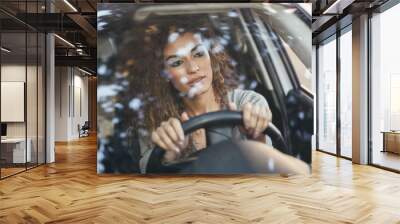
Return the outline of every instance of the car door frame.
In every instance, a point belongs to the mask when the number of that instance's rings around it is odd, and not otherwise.
[[[268,48],[268,43],[263,39],[262,35],[259,35],[262,29],[264,29],[263,33],[267,34],[266,38],[270,39],[277,53],[275,56],[279,56],[280,63],[276,63],[277,58],[272,59],[271,53],[263,54],[262,60],[265,66],[272,84],[275,94],[278,99],[279,106],[281,111],[283,124],[283,130],[280,130],[291,149],[293,145],[291,140],[292,132],[289,125],[288,113],[286,105],[286,96],[289,91],[293,91],[301,94],[313,102],[313,95],[307,90],[302,87],[298,78],[295,70],[280,38],[277,38],[277,35],[267,23],[260,19],[259,15],[254,10],[250,9],[241,9],[241,12],[245,20],[249,27],[250,32],[256,44],[258,50],[260,51],[264,48]],[[291,90],[287,91],[282,84],[282,78],[290,81]],[[285,71],[283,75],[277,71]],[[282,75],[288,76],[283,78]]]

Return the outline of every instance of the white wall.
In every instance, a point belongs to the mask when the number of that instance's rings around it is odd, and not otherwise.
[[[68,102],[69,98],[68,93],[68,87],[70,82],[70,78],[68,75],[68,71],[69,71],[67,67],[56,67],[55,70],[55,141],[68,141],[68,115],[69,117],[68,110]]]
[[[84,73],[79,73],[79,75],[74,74],[74,84],[73,82],[74,87],[74,97],[73,95],[74,101],[74,107],[72,111],[73,111],[72,128],[71,132],[72,136],[78,137],[78,130],[77,128],[78,124],[83,125],[85,121],[88,121],[88,77],[86,76],[82,76],[80,75]],[[78,71],[79,70],[75,70],[75,72]]]
[[[79,138],[78,128],[78,124],[83,125],[88,119],[88,78],[81,72],[78,69],[70,67],[56,67],[56,75],[55,108],[55,123],[56,127],[55,138],[56,141],[67,141]]]

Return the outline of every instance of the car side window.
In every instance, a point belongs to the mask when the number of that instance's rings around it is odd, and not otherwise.
[[[297,87],[299,86],[311,94],[312,83],[311,77],[311,58],[308,56],[311,55],[311,50],[310,46],[304,43],[309,43],[308,40],[311,41],[311,35],[309,31],[311,24],[304,20],[298,19],[301,15],[306,16],[302,14],[304,10],[300,10],[294,4],[285,8],[279,4],[273,5],[266,5],[264,10],[255,10],[255,12],[261,21],[260,24],[264,25],[265,29],[269,31],[270,37],[266,42],[274,42],[276,46],[270,45],[275,47],[271,53],[274,57],[274,61],[276,65],[276,69],[282,85],[286,94],[289,87],[289,83]],[[286,74],[283,69],[280,69],[281,62],[280,58],[283,56],[290,66],[285,65]],[[274,13],[274,11],[278,11],[282,12],[279,14]],[[281,56],[277,53],[280,52]]]
[[[303,89],[310,93],[312,93],[312,76],[311,72],[300,59],[287,42],[285,42],[281,37],[281,40],[291,63],[295,71],[297,77],[300,84]]]
[[[243,89],[254,89],[259,85],[265,85],[266,88],[272,90],[273,88],[267,71],[261,57],[263,57],[255,45],[251,35],[248,29],[248,25],[244,20],[239,9],[234,10],[228,10],[223,13],[209,14],[210,19],[213,24],[215,29],[221,33],[220,44],[223,48],[232,58],[231,62],[234,66],[237,80],[238,88]]]
[[[253,16],[258,27],[260,33],[254,34],[263,41],[265,45],[265,49],[260,49],[264,57],[268,55],[271,59],[271,61],[274,66],[276,73],[285,95],[287,95],[293,88],[293,84],[290,78],[287,70],[279,52],[282,48],[276,41],[280,36],[270,28],[269,21],[265,19],[268,18],[268,14],[266,14],[262,11],[257,10],[253,11]]]

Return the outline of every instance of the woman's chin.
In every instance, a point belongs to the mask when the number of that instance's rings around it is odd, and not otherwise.
[[[206,94],[210,88],[205,88],[203,85],[203,87],[195,89],[188,89],[190,90],[186,92],[188,93],[186,94],[188,98],[196,98],[202,96]]]

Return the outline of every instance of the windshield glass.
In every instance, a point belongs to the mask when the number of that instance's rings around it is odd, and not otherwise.
[[[237,97],[249,93],[248,99],[259,98],[272,113],[272,120],[281,130],[283,117],[278,113],[282,108],[277,94],[274,89],[283,87],[289,91],[293,84],[282,64],[282,59],[272,52],[302,41],[308,41],[301,35],[297,38],[295,31],[284,27],[288,24],[281,23],[282,29],[280,35],[288,39],[290,35],[297,39],[283,46],[273,46],[264,38],[271,38],[266,32],[258,32],[266,29],[252,26],[265,26],[261,23],[254,24],[249,17],[258,14],[268,19],[268,24],[276,24],[282,18],[270,19],[283,12],[296,18],[300,23],[304,23],[296,14],[296,4],[283,4],[278,7],[260,3],[251,5],[247,4],[220,4],[216,5],[196,4],[154,4],[150,5],[118,4],[98,4],[98,121],[99,125],[98,172],[139,172],[141,160],[145,155],[143,148],[150,148],[153,143],[151,139],[152,132],[158,128],[162,122],[172,117],[180,118],[184,111],[191,115],[198,115],[189,107],[203,94],[210,94],[210,101],[216,102],[216,106],[209,110],[229,109],[229,103],[235,103],[239,111],[243,105]],[[271,69],[279,72],[281,83],[272,82]],[[304,65],[303,54],[296,59]],[[293,49],[289,54],[297,54],[297,49]],[[278,32],[276,25],[273,32]]]

